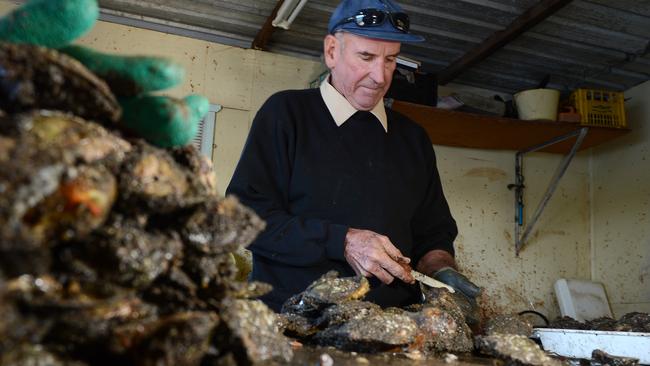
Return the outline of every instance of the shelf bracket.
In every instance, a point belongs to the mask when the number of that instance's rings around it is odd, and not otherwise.
[[[584,139],[588,132],[588,127],[583,127],[579,129],[545,142],[517,152],[515,159],[515,183],[508,185],[508,189],[514,189],[515,199],[515,250],[517,257],[523,248],[532,232],[532,230],[542,213],[558,185],[560,180],[565,173],[570,163],[579,149]],[[524,202],[523,195],[524,191],[523,158],[525,154],[543,149],[551,145],[564,141],[576,136],[576,140],[570,151],[564,157],[557,168],[549,184],[543,197],[537,207],[530,221],[524,229],[524,223],[523,212]]]

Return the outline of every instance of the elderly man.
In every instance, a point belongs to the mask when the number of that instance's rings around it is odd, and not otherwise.
[[[409,18],[392,0],[344,0],[332,13],[324,43],[324,57],[332,75],[317,89],[284,91],[271,96],[257,113],[240,160],[228,189],[267,222],[267,227],[249,247],[253,254],[252,279],[272,284],[275,290],[261,299],[277,312],[288,297],[304,290],[309,284],[330,270],[337,270],[342,276],[361,275],[371,278],[372,289],[366,298],[383,306],[402,306],[420,301],[421,294],[405,264],[409,264],[457,288],[471,298],[476,297],[479,289],[455,270],[453,242],[458,232],[443,193],[430,140],[422,128],[405,117],[384,107],[383,98],[390,86],[401,43],[423,41],[422,37],[409,33]]]

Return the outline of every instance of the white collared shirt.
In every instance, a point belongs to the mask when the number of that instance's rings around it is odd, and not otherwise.
[[[320,86],[321,95],[325,103],[337,126],[340,126],[344,123],[354,114],[358,111],[350,103],[344,96],[329,83],[329,76],[323,80]],[[382,98],[370,112],[376,117],[386,132],[388,132],[388,126],[386,112]]]

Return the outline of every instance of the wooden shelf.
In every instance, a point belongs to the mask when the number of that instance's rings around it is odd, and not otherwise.
[[[405,115],[425,128],[433,144],[451,146],[483,149],[522,150],[548,141],[559,136],[567,134],[580,128],[579,124],[564,122],[538,121],[526,121],[445,110],[433,107],[397,101],[392,104],[392,109]],[[609,128],[601,127],[589,127],[589,131],[579,150],[596,146],[628,133],[630,129]],[[552,145],[540,151],[555,153],[568,153],[576,139],[569,140]]]

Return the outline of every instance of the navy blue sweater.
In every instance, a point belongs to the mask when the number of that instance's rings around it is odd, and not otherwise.
[[[251,279],[272,284],[275,290],[261,299],[277,312],[288,297],[304,290],[309,284],[333,268],[343,276],[355,275],[343,256],[344,238],[349,227],[370,230],[387,236],[415,265],[424,254],[433,249],[443,249],[454,255],[453,244],[457,229],[443,194],[432,146],[425,130],[402,115],[387,108],[388,134],[370,112],[358,112],[339,127],[335,123],[322,98],[319,89],[280,92],[270,97],[257,113],[239,162],[227,191],[236,196],[266,221],[267,227],[249,247],[253,254],[253,268]],[[401,306],[416,302],[420,299],[419,288],[396,279],[388,286],[375,281],[367,299],[383,306]]]

